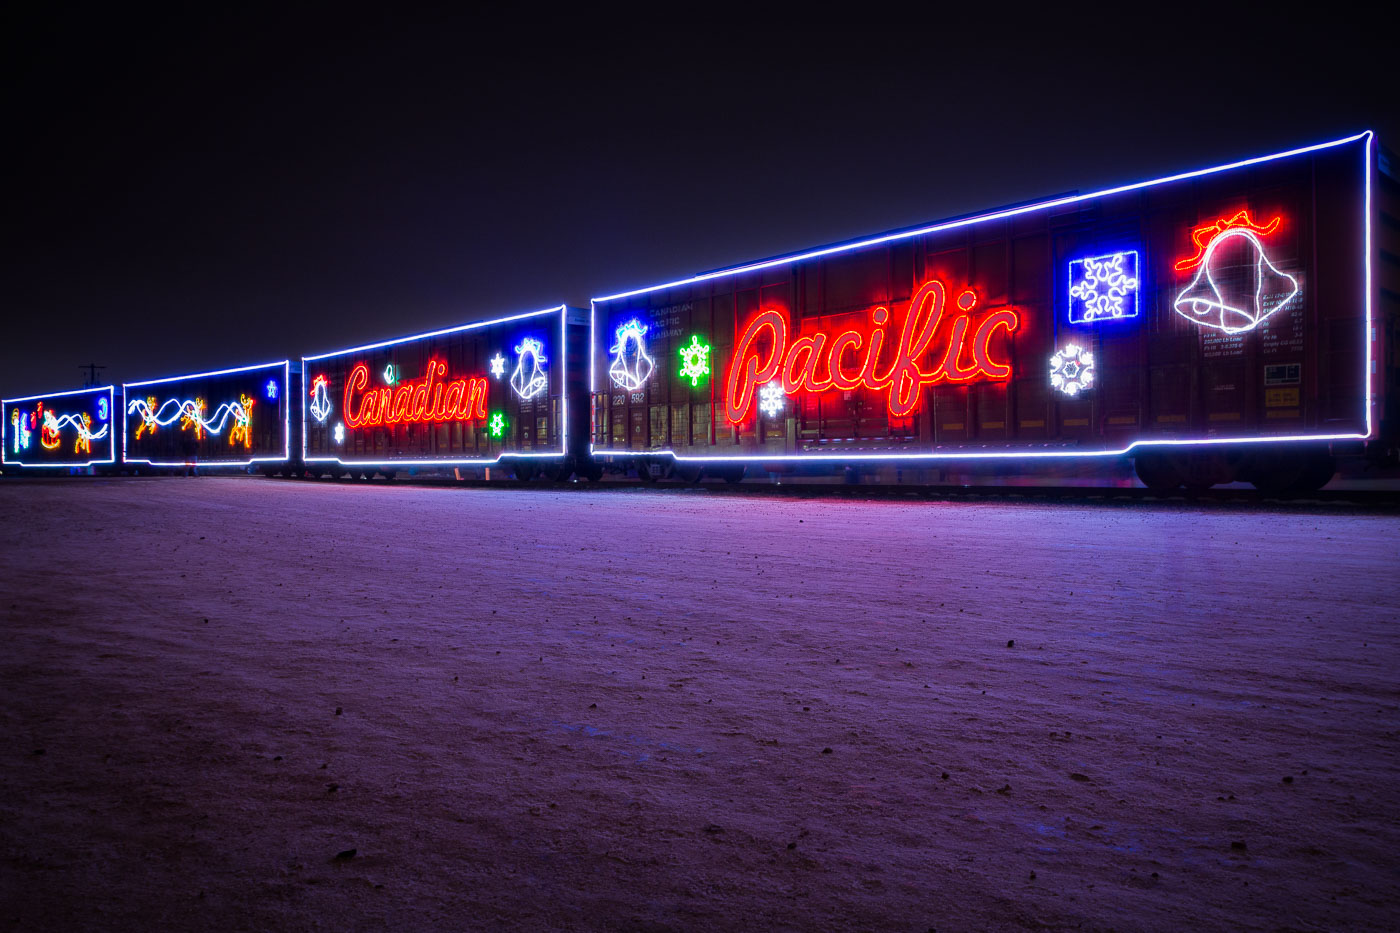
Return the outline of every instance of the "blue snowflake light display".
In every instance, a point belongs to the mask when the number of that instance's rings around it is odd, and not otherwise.
[[[1133,318],[1139,315],[1139,297],[1138,251],[1132,250],[1071,261],[1069,265],[1069,324],[1089,324],[1104,320]]]

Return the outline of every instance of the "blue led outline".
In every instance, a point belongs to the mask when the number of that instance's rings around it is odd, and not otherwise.
[[[1143,290],[1144,278],[1142,272],[1141,251],[1135,248],[1118,250],[1092,255],[1086,254],[1078,258],[1069,260],[1070,270],[1066,284],[1066,294],[1070,304],[1066,310],[1066,326],[1075,327],[1086,327],[1108,322],[1133,320],[1141,316],[1140,296]],[[1073,266],[1077,263],[1081,264],[1091,259],[1096,260],[1119,255],[1133,255],[1133,264],[1136,271],[1136,284],[1131,294],[1133,301],[1133,314],[1115,317],[1107,316],[1086,321],[1075,321],[1071,319],[1075,298],[1070,293],[1075,284]]]
[[[6,455],[8,438],[4,437],[4,432],[0,430],[0,465],[27,468],[47,468],[74,469],[115,463],[117,459],[117,449],[116,432],[112,430],[109,442],[110,457],[105,460],[93,459],[83,463],[26,463],[22,461],[8,459]],[[108,394],[109,411],[114,410],[115,396],[115,383],[104,387],[98,386],[83,389],[41,394],[17,398],[0,398],[0,410],[12,403],[24,402],[76,395],[96,394],[105,390]]]
[[[1010,209],[787,256],[594,299],[590,300],[590,405],[596,392],[596,315],[598,304],[723,277],[730,276],[950,229],[1211,174],[1336,147],[1362,139],[1366,141],[1362,149],[1364,187],[1363,212],[1365,307],[1363,338],[1365,361],[1365,391],[1363,400],[1366,433],[1260,436],[1240,438],[1164,439],[1136,440],[1121,449],[1082,451],[1007,450],[992,452],[957,451],[945,452],[870,454],[816,454],[682,455],[669,448],[645,451],[595,447],[596,426],[590,423],[589,453],[614,457],[665,457],[680,462],[823,462],[1026,459],[1123,456],[1140,447],[1216,446],[1226,444],[1280,443],[1368,439],[1373,435],[1372,310],[1373,298],[1371,216],[1374,131],[1367,130],[1345,138],[1199,170]]]
[[[188,465],[188,461],[154,461],[144,458],[128,458],[127,389],[179,381],[273,368],[279,365],[283,367],[283,380],[282,385],[284,393],[290,390],[290,359],[279,362],[274,362],[140,382],[122,384],[123,420],[122,445],[122,463],[127,464],[144,464],[157,467],[183,467]],[[237,461],[224,460],[199,462],[198,466],[202,468],[246,467],[258,463],[284,463],[290,460],[290,404],[284,407],[284,452],[280,458],[275,456],[258,457]]]
[[[561,392],[561,446],[559,452],[502,452],[493,459],[347,460],[337,457],[308,457],[306,423],[307,391],[300,392],[302,412],[302,463],[336,463],[342,466],[488,466],[497,464],[506,458],[565,459],[568,449],[567,327],[568,313],[567,302],[558,306],[486,321],[476,322],[445,329],[317,355],[302,357],[303,382],[307,371],[307,362],[439,336],[555,313],[560,315]]]

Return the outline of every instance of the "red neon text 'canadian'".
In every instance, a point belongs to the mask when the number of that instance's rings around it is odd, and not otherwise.
[[[356,363],[346,382],[343,407],[345,424],[350,428],[416,423],[438,423],[450,421],[471,421],[485,418],[488,383],[486,377],[471,377],[443,382],[447,366],[438,360],[429,360],[426,374],[420,379],[400,382],[391,387],[369,388],[370,372],[368,363]]]
[[[834,335],[819,331],[789,339],[786,315],[776,310],[759,311],[742,329],[727,378],[726,411],[730,423],[741,423],[749,414],[757,389],[779,378],[784,392],[869,389],[887,390],[890,415],[902,418],[917,410],[924,386],[1009,379],[1012,365],[993,358],[991,342],[998,329],[1013,334],[1020,326],[1020,313],[1014,308],[997,308],[974,322],[972,314],[978,295],[967,288],[956,299],[957,310],[945,316],[947,297],[944,285],[936,280],[924,284],[912,298],[892,354],[884,350],[891,314],[885,306],[871,311],[872,327],[867,331],[849,329]],[[937,360],[931,371],[923,371],[918,362],[932,350]],[[758,343],[766,331],[773,347],[763,359]]]

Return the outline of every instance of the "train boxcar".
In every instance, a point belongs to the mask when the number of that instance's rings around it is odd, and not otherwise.
[[[116,430],[114,426],[116,396],[113,385],[4,400],[3,449],[0,459],[6,471],[22,471],[32,468],[100,468],[114,465],[117,457]]]
[[[587,424],[581,422],[570,439],[568,387],[581,396],[586,312],[564,306],[471,323],[457,327],[303,358],[303,463],[310,474],[379,473],[392,477],[400,468],[413,470],[508,465],[517,477],[525,480],[538,472],[572,471],[571,442],[582,443]]]
[[[1067,196],[796,254],[594,299],[591,318],[591,449],[601,463],[620,469],[732,472],[747,465],[773,471],[887,464],[904,468],[991,460],[1031,470],[1071,458],[1133,458],[1142,481],[1157,487],[1249,480],[1267,488],[1319,486],[1331,476],[1333,451],[1359,451],[1379,437],[1371,278],[1373,137],[1367,133],[1325,144],[1084,195]]]
[[[195,462],[201,469],[211,467],[234,468],[285,463],[291,454],[293,398],[291,364],[285,361],[122,384],[124,420],[122,460],[129,469],[178,467]]]

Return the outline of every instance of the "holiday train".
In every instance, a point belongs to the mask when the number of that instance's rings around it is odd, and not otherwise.
[[[45,466],[135,472],[152,468],[230,467],[291,476],[362,476],[441,471],[479,475],[737,479],[756,474],[861,475],[878,482],[926,482],[982,467],[1036,478],[1091,464],[1132,468],[1148,487],[1167,489],[1245,480],[1273,491],[1318,489],[1332,477],[1338,456],[1394,461],[1397,445],[1396,331],[1400,312],[1400,188],[1371,133],[1110,190],[997,210],[594,299],[589,310],[559,306],[300,359],[97,389],[5,400],[3,468],[8,474]]]

